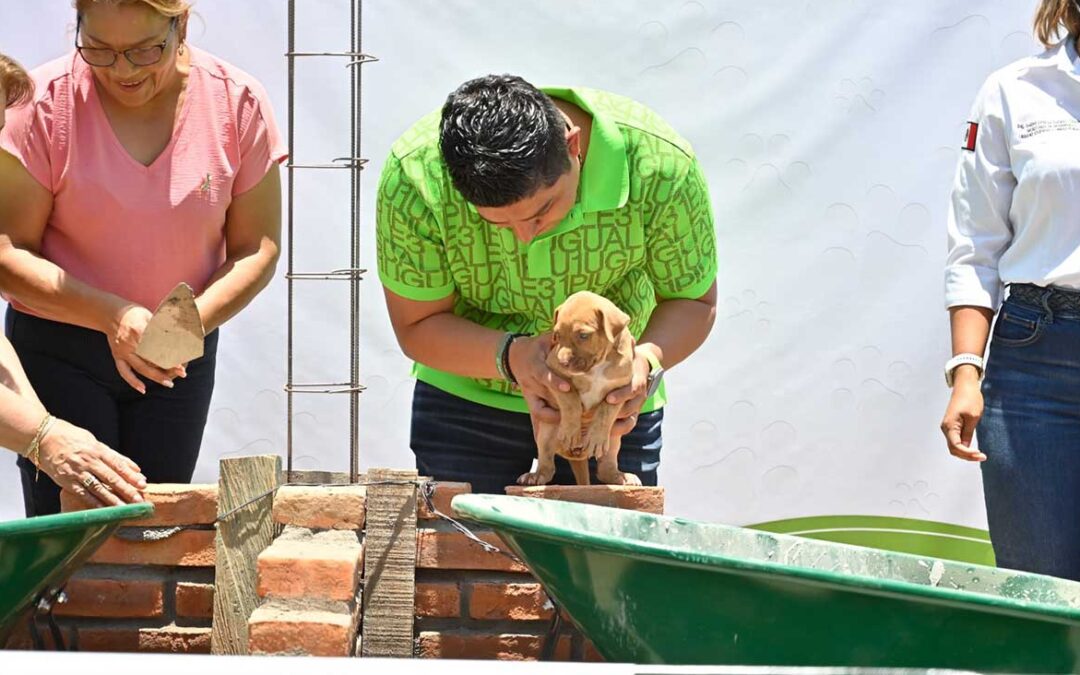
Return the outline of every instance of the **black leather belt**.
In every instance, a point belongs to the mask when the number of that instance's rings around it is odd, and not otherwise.
[[[1012,284],[1008,286],[1009,292],[1008,299],[1017,301],[1033,306],[1044,307],[1044,299],[1047,306],[1054,312],[1064,312],[1080,314],[1080,291],[1051,286],[1043,287],[1031,284]]]

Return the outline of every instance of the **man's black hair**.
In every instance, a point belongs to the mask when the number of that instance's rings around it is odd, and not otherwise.
[[[489,75],[466,82],[449,95],[443,108],[440,129],[440,148],[454,185],[471,204],[483,207],[501,207],[519,201],[552,184],[570,168],[565,131],[565,118],[548,96],[520,77],[509,75]]]

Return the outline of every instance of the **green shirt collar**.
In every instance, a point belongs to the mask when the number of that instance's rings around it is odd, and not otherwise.
[[[591,104],[589,89],[554,87],[541,87],[542,91],[550,96],[573,103],[591,115],[593,120],[585,164],[582,171],[579,198],[583,213],[588,213],[620,208],[626,204],[629,194],[629,168],[624,139],[615,121]]]

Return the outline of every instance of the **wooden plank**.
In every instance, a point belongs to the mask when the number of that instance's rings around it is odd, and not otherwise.
[[[412,657],[414,641],[415,570],[417,549],[416,527],[417,491],[415,483],[401,485],[368,485],[367,493],[362,655],[376,657]],[[384,480],[417,480],[417,472],[380,469],[373,469],[366,475],[371,484]]]
[[[339,472],[308,470],[295,470],[290,472],[286,472],[286,482],[289,484],[313,484],[317,485],[340,484],[346,484],[350,483],[348,472]],[[360,483],[366,478],[362,475],[357,478]]]
[[[257,557],[271,543],[278,532],[272,517],[273,492],[234,513],[218,523],[215,542],[217,559],[215,578],[214,610],[211,640],[211,654],[248,654],[248,619],[258,604],[257,589]],[[279,486],[281,477],[281,459],[277,454],[221,459],[220,464],[218,517]]]

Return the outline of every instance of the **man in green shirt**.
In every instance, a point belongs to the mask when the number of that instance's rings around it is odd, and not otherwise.
[[[449,96],[443,108],[421,119],[395,142],[381,174],[377,210],[377,258],[391,321],[402,350],[416,362],[411,441],[419,472],[437,479],[470,482],[475,492],[500,492],[529,469],[536,454],[531,418],[557,422],[558,412],[547,399],[552,388],[570,389],[545,366],[555,308],[572,293],[586,289],[607,297],[631,316],[630,329],[636,340],[633,384],[610,393],[607,401],[623,405],[613,433],[622,437],[619,470],[637,474],[645,485],[656,485],[665,391],[659,375],[687,358],[706,339],[715,319],[717,262],[714,226],[705,179],[688,143],[654,112],[627,98],[587,88],[537,89],[519,77],[493,75],[466,82]],[[559,459],[555,482],[574,483],[568,464]]]

